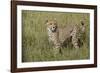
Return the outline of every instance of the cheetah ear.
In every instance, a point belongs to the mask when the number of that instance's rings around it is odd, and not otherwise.
[[[57,19],[55,17],[54,19],[55,23],[57,23]]]
[[[48,23],[48,20],[45,20],[45,24]]]

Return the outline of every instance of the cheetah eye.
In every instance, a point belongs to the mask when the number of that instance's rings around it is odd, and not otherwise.
[[[52,25],[52,23],[49,24]]]

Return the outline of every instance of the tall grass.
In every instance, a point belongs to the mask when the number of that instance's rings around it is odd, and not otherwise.
[[[61,60],[76,60],[89,59],[89,31],[89,14],[87,13],[83,14],[85,13],[72,13],[56,12],[45,12],[39,11],[23,10],[22,13],[22,62],[26,62],[43,61],[53,61],[58,60],[56,61]],[[58,53],[55,57],[53,54],[53,48],[52,44],[48,42],[48,38],[47,31],[45,23],[45,20],[48,20],[53,19],[56,18],[59,27],[65,27],[66,25],[70,25],[70,23],[74,21],[75,22],[79,23],[80,20],[83,20],[84,17],[86,21],[86,31],[84,35],[82,36],[86,39],[83,39],[84,42],[80,49],[71,48],[69,47],[60,49],[62,50],[62,54]],[[79,25],[80,27],[80,24]],[[70,45],[70,42],[69,43]]]

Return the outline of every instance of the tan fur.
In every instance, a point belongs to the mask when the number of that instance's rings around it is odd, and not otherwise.
[[[47,29],[49,38],[49,42],[50,41],[54,44],[54,48],[61,48],[64,42],[68,40],[66,39],[70,39],[68,38],[72,37],[71,42],[72,40],[72,43],[75,48],[79,48],[79,43],[78,42],[79,36],[79,32],[83,32],[84,29],[85,31],[84,25],[83,25],[79,27],[77,24],[78,23],[67,25],[68,26],[61,28],[63,27],[59,27],[58,29],[58,25],[56,24],[58,24],[56,20],[52,20],[48,21],[49,20],[46,21]],[[82,21],[81,24],[83,24]],[[54,28],[53,29],[53,27],[54,27]]]
[[[46,26],[47,24],[47,29],[49,38],[49,42],[53,42],[53,43],[55,47],[53,48],[59,48],[61,45],[59,38],[59,31],[57,26],[57,22],[55,21],[47,21]],[[53,27],[54,27],[54,28],[53,29]],[[53,33],[53,31],[54,31],[54,32]]]

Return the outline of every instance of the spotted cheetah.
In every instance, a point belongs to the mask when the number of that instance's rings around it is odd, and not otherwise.
[[[61,28],[63,27],[58,27],[58,24],[56,20],[46,20],[46,24],[48,33],[48,38],[50,43],[51,41],[54,45],[54,49],[62,48],[65,41],[66,43],[68,39],[71,38],[72,46],[73,44],[74,48],[79,48],[80,47],[79,44],[81,43],[78,42],[81,36],[80,32],[83,33],[85,32],[85,26],[83,21],[80,21],[80,24],[82,25],[78,26],[78,24],[74,24],[73,26],[73,24],[67,25],[68,26]]]

